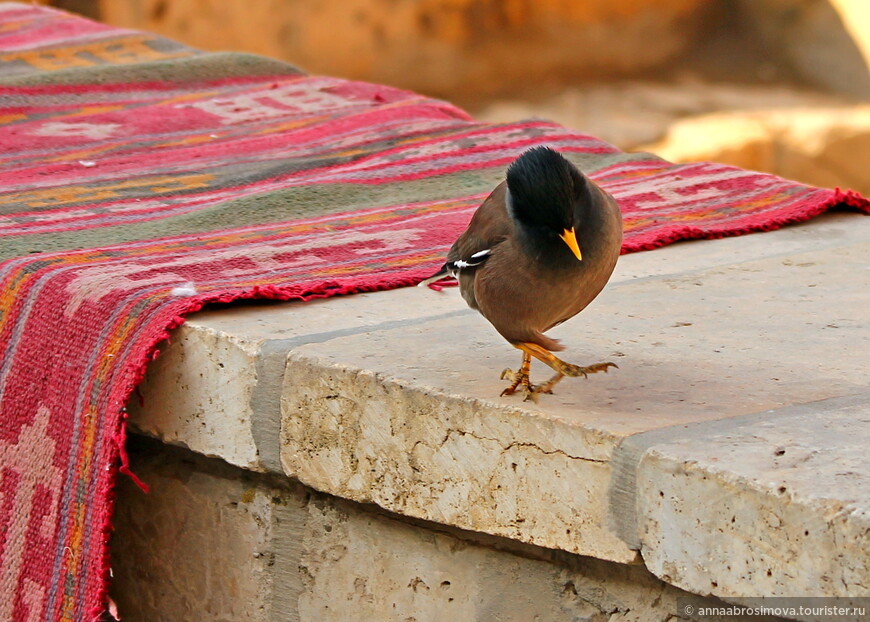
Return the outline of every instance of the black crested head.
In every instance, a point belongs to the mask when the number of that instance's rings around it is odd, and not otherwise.
[[[532,233],[557,235],[580,224],[584,207],[590,201],[584,200],[589,194],[588,183],[584,175],[560,153],[549,147],[536,147],[525,152],[514,161],[507,170],[508,208],[512,217]]]

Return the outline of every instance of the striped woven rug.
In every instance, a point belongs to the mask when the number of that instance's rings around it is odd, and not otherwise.
[[[618,199],[625,214],[625,252],[654,248],[676,240],[742,234],[804,220],[839,205],[870,212],[870,203],[854,193],[810,187],[772,176],[711,163],[673,165],[646,153],[626,154],[601,141],[540,120],[498,125],[481,124],[447,103],[385,86],[307,75],[289,65],[251,55],[203,53],[150,34],[114,29],[60,12],[25,4],[1,3],[0,12],[0,452],[0,620],[92,620],[106,608],[108,575],[107,551],[114,479],[123,468],[124,406],[160,341],[189,314],[209,302],[249,298],[305,299],[411,285],[435,268],[484,196],[502,179],[506,165],[527,147],[546,143],[562,151]]]

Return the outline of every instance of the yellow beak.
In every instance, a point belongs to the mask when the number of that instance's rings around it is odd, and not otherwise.
[[[577,259],[582,261],[582,257],[573,226],[571,229],[565,229],[563,233],[560,237],[572,251],[577,258]]]

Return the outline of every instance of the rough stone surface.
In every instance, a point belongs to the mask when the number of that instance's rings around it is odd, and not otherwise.
[[[345,304],[323,305],[316,301],[278,305],[267,302],[240,316],[238,310],[206,311],[197,313],[161,347],[161,354],[148,368],[139,390],[142,399],[133,399],[127,404],[130,425],[139,432],[172,444],[183,445],[203,455],[219,457],[231,464],[252,470],[281,472],[278,456],[280,414],[280,398],[288,353],[298,346],[366,330],[370,327],[386,327],[416,321],[403,305],[384,308],[365,294],[353,299],[364,302],[349,309]],[[452,297],[445,296],[426,301],[427,318],[459,313],[470,313]]]
[[[368,371],[336,367],[292,354],[283,401],[282,460],[287,474],[342,497],[376,504],[393,511],[430,520],[620,562],[631,562],[636,556],[606,526],[606,498],[610,475],[605,453],[594,433],[570,435],[559,423],[518,408],[496,407],[486,401],[415,388]]]
[[[688,595],[651,576],[641,565],[627,566],[563,554],[493,538],[483,541],[475,534],[424,524],[414,524],[262,475],[254,475],[175,449],[161,449],[150,443],[132,451],[133,469],[151,484],[152,492],[146,496],[129,481],[120,481],[113,544],[113,594],[123,620],[180,620],[326,622],[489,620],[508,622],[583,620],[664,621],[677,619],[678,599]]]
[[[870,575],[870,458],[867,453],[867,439],[870,428],[870,392],[850,398],[824,401],[774,410],[763,421],[738,423],[726,430],[706,430],[702,427],[686,437],[653,445],[643,457],[638,472],[637,500],[643,555],[648,568],[668,582],[696,593],[710,593],[721,597],[792,596],[866,597]]]
[[[238,472],[228,477],[228,469],[214,460],[204,469],[202,459],[150,446],[141,452],[132,447],[133,468],[151,487],[147,495],[126,478],[120,479],[113,523],[111,596],[117,602],[122,620],[200,620],[265,622],[278,619],[277,614],[287,601],[295,601],[304,586],[302,580],[289,565],[292,560],[279,557],[294,546],[304,525],[304,496],[299,487],[286,484],[264,484]],[[280,576],[280,586],[274,582]]]
[[[129,423],[140,431],[169,443],[183,445],[205,456],[219,456],[231,464],[259,470],[258,452],[253,438],[251,400],[257,381],[256,362],[260,343],[246,338],[238,339],[229,334],[203,326],[201,330],[178,332],[169,344],[163,344],[160,355],[148,368],[146,377],[138,388],[143,400],[133,399],[128,405]]]

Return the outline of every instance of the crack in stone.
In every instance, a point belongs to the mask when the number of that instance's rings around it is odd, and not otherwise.
[[[501,446],[501,453],[505,453],[516,447],[527,447],[532,448],[545,455],[553,455],[557,454],[562,455],[572,460],[578,460],[586,462],[599,463],[608,463],[608,460],[577,456],[570,454],[564,450],[556,448],[557,449],[547,450],[534,443],[526,441],[516,441],[512,442],[506,446],[502,446],[502,440],[497,438],[482,436],[470,431],[457,429],[449,429],[444,437],[438,446],[438,450],[445,445],[454,434],[462,436],[470,436],[478,440],[492,442]]]
[[[572,460],[576,460],[595,463],[609,463],[609,460],[599,459],[572,455],[561,449],[546,450],[535,444],[530,442],[524,442],[516,441],[503,448],[503,452],[507,452],[514,447],[518,446],[525,447],[531,447],[546,455],[551,455],[558,454],[563,455]]]

